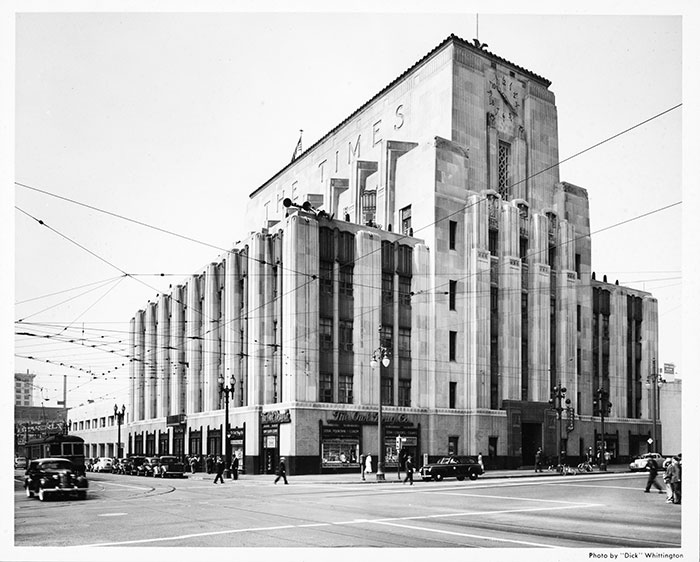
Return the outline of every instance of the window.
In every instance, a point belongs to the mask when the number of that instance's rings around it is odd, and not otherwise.
[[[508,143],[503,141],[499,141],[498,150],[498,192],[504,199],[508,198],[510,185],[509,176],[511,145]]]
[[[488,229],[488,249],[491,254],[495,256],[498,254],[498,230]]]
[[[351,298],[353,297],[353,268],[350,266],[341,266],[339,272],[339,294]]]
[[[523,260],[527,257],[528,239],[524,237],[520,237],[519,250],[521,260]]]
[[[329,351],[333,349],[332,321],[332,319],[323,317],[319,319],[319,327],[320,349],[323,351]]]
[[[322,294],[331,295],[333,294],[333,264],[329,262],[321,261],[320,264],[319,276],[320,284],[320,290]]]
[[[399,300],[399,304],[405,306],[411,306],[411,277],[399,276],[398,281],[399,294],[398,296]]]
[[[556,249],[554,246],[550,246],[548,251],[548,255],[549,265],[551,269],[555,269]]]
[[[577,331],[581,333],[581,305],[577,305],[576,318]]]
[[[451,381],[449,384],[449,408],[451,409],[455,409],[456,407],[456,399],[457,387],[457,383]]]
[[[319,373],[319,402],[333,402],[333,375],[330,373]]]
[[[381,377],[381,399],[383,405],[393,405],[393,377]]]
[[[340,375],[339,378],[339,389],[338,387],[339,395],[338,400],[340,403],[344,403],[351,404],[353,401],[353,375]]]
[[[457,336],[457,331],[449,331],[449,361],[456,361]]]
[[[449,221],[449,249],[453,250],[456,249],[457,226],[457,221]]]
[[[388,304],[393,302],[393,273],[382,273],[382,304]]]
[[[577,278],[578,279],[582,278],[581,277],[581,254],[576,253],[575,256],[575,270]]]
[[[393,351],[393,326],[381,325],[379,331],[380,345],[385,348],[391,352]]]
[[[411,353],[411,330],[408,328],[398,328],[398,349],[400,357],[410,357]]]
[[[457,455],[458,453],[458,441],[459,437],[457,436],[448,436],[448,455]]]
[[[339,323],[339,336],[340,352],[353,352],[353,322],[341,320]]]
[[[398,382],[398,406],[410,407],[411,403],[411,379],[400,379]]]
[[[412,236],[413,234],[411,224],[412,226],[411,217],[411,207],[410,205],[400,210],[401,233],[406,236]]]
[[[456,310],[456,299],[457,285],[457,281],[453,280],[449,280],[449,310],[453,311]]]

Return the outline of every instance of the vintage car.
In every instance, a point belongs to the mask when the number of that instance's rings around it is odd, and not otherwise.
[[[56,458],[42,458],[30,461],[25,473],[24,486],[27,497],[33,497],[36,493],[41,501],[45,501],[49,495],[73,495],[81,499],[85,499],[87,495],[88,482],[85,477],[74,472],[73,464],[68,459]]]
[[[420,472],[422,480],[435,480],[439,481],[448,477],[455,477],[460,481],[466,478],[474,480],[483,473],[483,469],[474,457],[468,457],[450,456],[441,458],[435,463],[430,463],[421,467]]]
[[[638,471],[642,471],[646,470],[647,461],[651,458],[656,462],[657,467],[660,472],[663,468],[664,461],[666,460],[663,456],[657,453],[645,453],[635,458],[629,465],[629,469],[634,472]]]
[[[96,472],[111,472],[113,463],[111,458],[107,457],[100,457],[94,460],[96,461],[92,464],[91,471]]]
[[[142,463],[136,467],[136,474],[139,476],[155,476],[155,473],[158,467],[158,457],[146,457]]]
[[[140,466],[145,462],[146,458],[142,456],[134,456],[129,458],[130,462],[128,474],[135,475],[139,475],[138,471]]]
[[[156,467],[155,476],[159,476],[163,478],[168,477],[184,477],[184,463],[175,456],[168,455],[164,455],[158,458],[158,466]]]

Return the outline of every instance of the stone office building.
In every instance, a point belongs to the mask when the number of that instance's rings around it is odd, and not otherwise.
[[[420,460],[446,454],[484,454],[488,466],[532,465],[537,446],[555,457],[560,430],[562,448],[573,458],[602,441],[596,390],[602,386],[610,397],[603,438],[616,460],[646,451],[651,429],[649,397],[643,384],[657,357],[657,303],[651,294],[593,279],[587,190],[561,181],[558,172],[557,108],[549,80],[451,35],[250,195],[248,237],[210,265],[150,303],[132,319],[128,449],[131,453],[219,454],[227,431],[219,376],[230,386],[230,444],[249,472],[271,472],[282,455],[295,473],[358,468],[361,455],[380,451],[377,423],[380,394],[383,407],[383,447],[387,468],[396,467],[395,437],[404,437],[404,450]],[[570,405],[561,423],[549,402],[555,385],[565,386]],[[371,361],[386,353],[389,366]]]

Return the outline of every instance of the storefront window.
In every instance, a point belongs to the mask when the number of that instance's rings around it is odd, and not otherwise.
[[[321,443],[321,452],[322,468],[359,468],[360,454],[360,428],[356,425],[329,426],[322,426]]]

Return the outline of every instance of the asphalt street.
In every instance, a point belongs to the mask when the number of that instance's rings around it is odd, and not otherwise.
[[[567,476],[552,473],[535,474],[529,471],[495,471],[475,481],[415,482],[414,486],[402,484],[395,474],[387,475],[387,482],[361,481],[359,475],[289,476],[290,485],[274,484],[274,476],[244,475],[238,480],[214,485],[212,475],[196,474],[188,478],[167,480],[108,474],[90,474],[90,490],[88,500],[55,500],[43,503],[24,496],[20,470],[15,475],[15,545],[19,547],[55,546],[106,547],[282,547],[499,548],[584,549],[591,551],[632,548],[647,553],[659,549],[678,549],[681,545],[681,506],[666,503],[664,495],[643,492],[646,474],[616,470]]]

